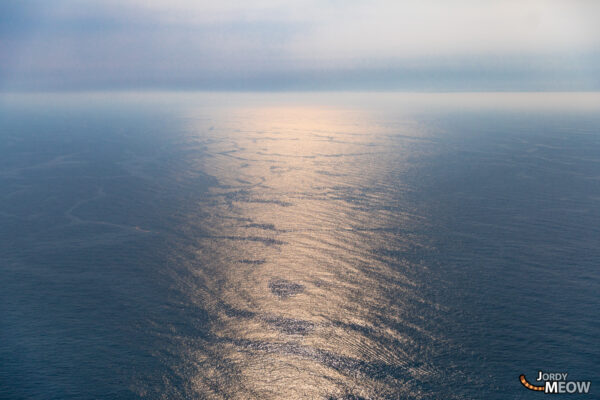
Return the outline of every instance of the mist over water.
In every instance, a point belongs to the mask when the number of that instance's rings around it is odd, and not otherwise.
[[[577,380],[598,381],[600,214],[600,122],[598,94],[280,94],[141,93],[122,95],[97,94],[5,96],[0,106],[0,397],[44,399],[124,398],[275,399],[528,399],[539,394],[526,392],[517,379],[522,372],[533,378],[538,370],[565,371]]]

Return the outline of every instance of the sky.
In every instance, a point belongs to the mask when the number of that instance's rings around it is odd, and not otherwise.
[[[589,0],[454,0],[425,0],[415,1],[389,0],[196,0],[0,0],[0,91],[64,91],[130,89],[208,90],[379,90],[434,91],[591,91],[600,89],[600,1]]]

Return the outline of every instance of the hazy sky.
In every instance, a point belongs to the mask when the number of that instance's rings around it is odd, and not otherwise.
[[[558,0],[537,1],[433,0],[408,1],[392,0],[248,0],[244,1],[222,0],[0,0],[0,90],[171,89],[284,90],[336,89],[413,90],[600,90],[600,1]]]

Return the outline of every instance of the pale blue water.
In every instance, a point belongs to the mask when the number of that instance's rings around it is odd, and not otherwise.
[[[533,380],[539,370],[568,373],[571,380],[592,380],[592,394],[578,398],[595,398],[600,382],[600,272],[600,117],[597,97],[540,96],[323,94],[317,95],[175,94],[5,96],[0,103],[0,398],[13,399],[194,399],[338,399],[527,399],[545,395],[526,391],[517,380],[522,372]]]

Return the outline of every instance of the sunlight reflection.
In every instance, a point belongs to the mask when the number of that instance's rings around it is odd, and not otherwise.
[[[190,148],[204,149],[210,156],[198,159],[199,167],[219,180],[202,209],[211,216],[204,219],[202,229],[210,233],[198,239],[197,257],[203,268],[194,270],[208,284],[191,295],[212,303],[216,321],[212,329],[218,340],[211,351],[222,355],[222,365],[210,366],[214,379],[228,381],[231,373],[224,365],[235,369],[236,382],[262,398],[313,398],[351,393],[365,397],[396,393],[401,385],[407,395],[417,390],[410,383],[415,377],[433,373],[433,366],[417,365],[411,346],[415,340],[393,326],[401,322],[428,339],[432,337],[424,327],[403,320],[411,302],[427,303],[416,290],[418,283],[402,271],[392,269],[386,261],[387,254],[414,245],[415,238],[398,237],[397,230],[419,222],[421,218],[398,206],[389,189],[390,175],[399,176],[409,167],[410,145],[424,136],[412,123],[396,124],[395,129],[374,123],[368,113],[348,109],[294,107],[265,107],[261,108],[241,108],[221,118],[207,119],[200,114],[188,116]],[[199,393],[211,392],[205,370],[194,383]],[[212,364],[207,355],[195,348],[194,356]],[[376,378],[381,373],[391,375],[384,383]],[[396,177],[394,185],[403,185]]]

